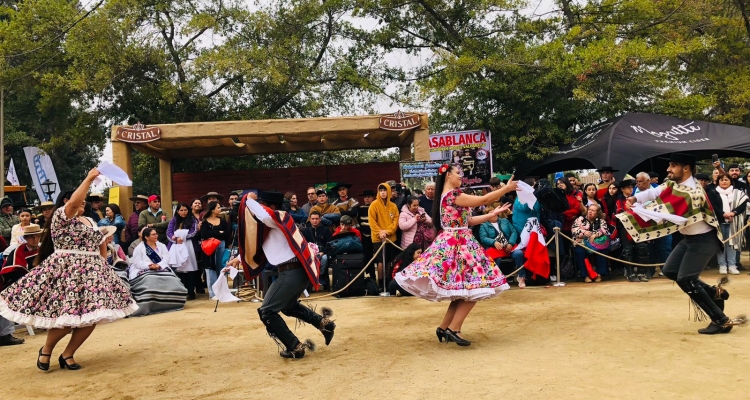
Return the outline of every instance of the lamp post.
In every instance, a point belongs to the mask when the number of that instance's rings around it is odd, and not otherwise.
[[[46,195],[47,193],[47,200],[49,201],[53,201],[51,197],[54,192],[55,192],[57,188],[57,183],[53,182],[48,179],[47,178],[44,182],[40,183],[42,190]]]

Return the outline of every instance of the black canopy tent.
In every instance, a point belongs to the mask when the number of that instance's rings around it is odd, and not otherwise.
[[[669,154],[674,152],[687,153],[695,156],[699,159],[709,159],[713,153],[723,157],[737,156],[744,157],[750,154],[750,129],[744,127],[677,118],[657,114],[639,113],[630,113],[612,119],[585,131],[571,143],[560,147],[558,151],[540,161],[527,160],[516,170],[516,177],[539,176],[566,170],[589,169],[611,166],[620,171],[614,174],[620,181],[626,173],[634,174],[641,171],[654,171],[665,177]]]

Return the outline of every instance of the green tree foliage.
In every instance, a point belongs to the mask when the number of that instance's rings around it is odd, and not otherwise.
[[[436,131],[483,127],[492,130],[497,166],[509,170],[522,157],[538,159],[571,138],[573,133],[625,112],[651,112],[748,125],[748,39],[750,32],[744,0],[717,2],[705,0],[597,0],[582,2],[555,0],[556,9],[540,17],[520,10],[529,3],[513,0],[413,1],[361,1],[357,14],[375,19],[381,24],[370,37],[388,50],[427,51],[434,53],[434,62],[408,70],[396,71],[400,76],[417,82],[419,99],[432,102],[431,127]]]

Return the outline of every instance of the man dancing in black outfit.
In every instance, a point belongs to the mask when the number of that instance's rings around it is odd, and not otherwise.
[[[336,325],[330,318],[332,312],[327,308],[322,308],[323,316],[300,303],[299,297],[310,283],[315,288],[319,288],[319,265],[315,258],[315,254],[309,250],[307,242],[297,228],[290,214],[279,210],[283,203],[283,194],[275,191],[267,191],[260,194],[260,204],[255,200],[252,192],[243,199],[239,213],[239,230],[240,255],[227,265],[231,266],[242,265],[248,280],[260,274],[267,258],[269,263],[278,267],[279,275],[266,291],[262,305],[258,310],[259,316],[270,336],[285,348],[279,354],[285,358],[302,358],[305,354],[305,349],[315,350],[314,343],[308,339],[303,344],[292,332],[279,314],[280,312],[315,326],[322,332],[327,346],[331,343]]]
[[[665,276],[674,281],[690,297],[699,316],[701,309],[712,321],[709,326],[698,331],[702,334],[729,333],[734,325],[744,325],[747,321],[744,315],[732,320],[723,313],[724,301],[729,298],[729,294],[721,285],[727,281],[723,281],[717,286],[712,286],[700,280],[699,276],[709,261],[722,247],[722,235],[711,204],[722,204],[713,191],[705,192],[693,177],[696,162],[694,157],[683,154],[673,153],[667,170],[669,180],[659,186],[641,192],[627,199],[628,206],[655,200],[654,204],[646,207],[650,210],[665,213],[673,212],[687,219],[684,223],[677,225],[668,221],[660,222],[637,220],[632,209],[616,215],[636,242],[652,239],[678,231],[684,235],[684,239],[673,249],[662,269]]]

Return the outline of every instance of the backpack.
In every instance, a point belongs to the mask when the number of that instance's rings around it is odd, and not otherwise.
[[[363,252],[362,244],[358,237],[352,232],[346,232],[335,235],[327,244],[322,251],[330,257],[345,253],[351,254]]]

